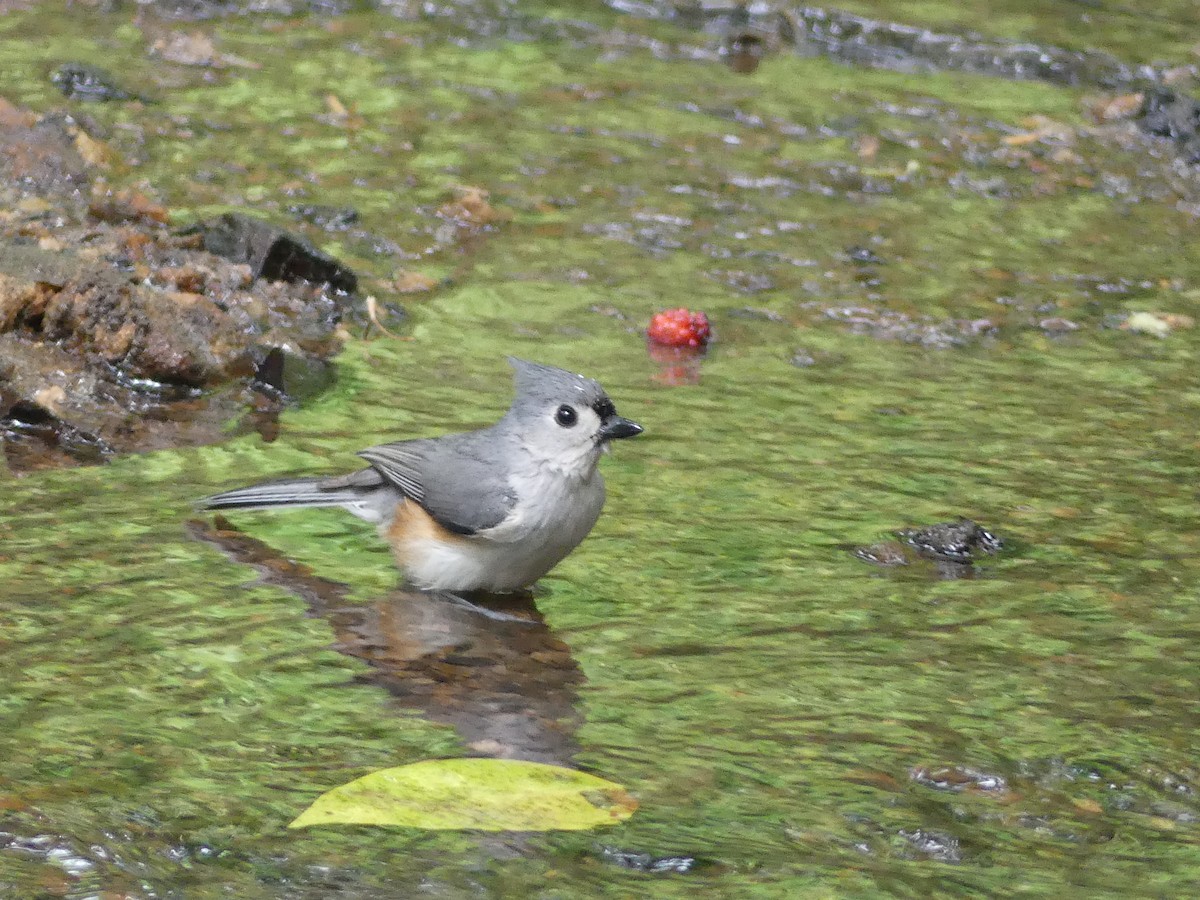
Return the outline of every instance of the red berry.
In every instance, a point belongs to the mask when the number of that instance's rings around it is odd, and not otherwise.
[[[649,339],[658,344],[676,347],[699,347],[707,344],[710,337],[710,327],[706,314],[700,311],[692,312],[685,308],[678,308],[659,312],[652,317],[647,332]]]

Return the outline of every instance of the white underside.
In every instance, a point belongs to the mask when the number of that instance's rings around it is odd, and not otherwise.
[[[405,575],[414,586],[428,590],[467,591],[509,591],[528,587],[552,569],[584,539],[597,521],[605,500],[603,478],[593,469],[585,479],[541,471],[512,485],[521,500],[501,525],[466,538],[452,541],[425,539],[409,542],[404,555],[409,561]]]
[[[549,571],[575,547],[552,547],[547,544],[530,541],[505,545],[490,543],[477,538],[463,544],[455,545],[423,541],[417,545],[406,574],[413,585],[424,590],[473,591],[480,590],[497,592],[510,591],[530,586]]]

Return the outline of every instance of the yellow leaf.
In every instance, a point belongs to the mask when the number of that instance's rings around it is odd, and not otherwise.
[[[531,831],[580,830],[615,824],[632,815],[638,804],[620,785],[580,771],[527,761],[479,758],[426,761],[378,771],[326,792],[288,826],[294,828],[330,824],[399,826],[435,830]]]

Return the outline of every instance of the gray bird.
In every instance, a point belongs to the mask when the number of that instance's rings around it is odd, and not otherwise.
[[[604,481],[596,466],[612,440],[640,435],[642,426],[618,415],[612,402],[597,381],[561,369],[509,357],[515,372],[516,394],[509,411],[494,425],[474,431],[384,444],[358,452],[370,467],[341,477],[278,480],[222,493],[200,501],[201,508],[246,510],[291,507],[340,507],[379,527],[411,585],[424,590],[504,592],[529,586],[567,556],[588,534],[599,517],[605,498]]]

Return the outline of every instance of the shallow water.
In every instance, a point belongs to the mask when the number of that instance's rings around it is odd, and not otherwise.
[[[68,106],[43,75],[64,59],[122,60],[121,79],[158,103],[73,106],[126,160],[107,175],[114,184],[152,183],[179,218],[247,207],[298,229],[289,205],[354,205],[362,221],[348,232],[307,232],[364,274],[367,291],[411,310],[400,341],[354,326],[332,390],[283,416],[276,440],[241,435],[220,446],[125,457],[108,466],[0,477],[0,895],[263,896],[775,896],[1187,894],[1200,885],[1197,669],[1196,330],[1178,329],[1162,340],[1112,327],[1130,310],[1195,313],[1196,176],[1130,124],[1091,125],[1081,91],[961,75],[898,75],[777,54],[747,77],[721,66],[712,36],[601,9],[522,7],[408,20],[368,11],[328,20],[232,19],[186,27],[48,5],[0,16],[0,81],[8,98],[44,111]],[[610,504],[591,538],[543,582],[536,602],[545,630],[488,629],[433,606],[427,616],[395,592],[396,572],[369,527],[331,511],[230,517],[266,554],[307,568],[272,576],[197,535],[190,503],[210,491],[278,474],[344,470],[369,443],[484,424],[508,402],[506,353],[587,371],[648,431],[604,460]],[[360,829],[284,830],[318,793],[378,767],[471,752],[488,714],[526,725],[474,750],[561,758],[629,787],[642,806],[629,822],[598,833],[501,838]],[[925,567],[874,568],[849,552],[901,528],[962,515],[989,525],[1009,544],[967,579],[941,581]],[[682,304],[708,311],[718,336],[695,385],[664,385],[638,331],[655,309]],[[201,30],[260,69],[197,70],[150,60],[145,48],[170,29]],[[1065,42],[1047,4],[986,21],[994,35]],[[485,188],[500,216],[483,231],[439,212],[462,184]],[[1188,13],[1164,2],[1146,35],[1168,35],[1154,59],[1187,63]],[[697,860],[685,875],[627,871],[604,848]],[[402,298],[387,288],[402,266],[442,282],[434,293]],[[892,17],[949,29],[963,12],[896,4]],[[1094,29],[1086,46],[1122,54],[1135,42]],[[529,640],[544,672],[515,664]]]

